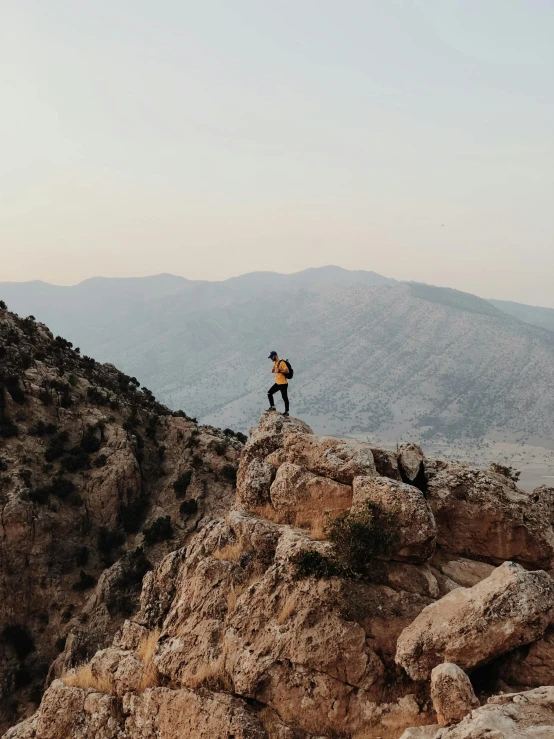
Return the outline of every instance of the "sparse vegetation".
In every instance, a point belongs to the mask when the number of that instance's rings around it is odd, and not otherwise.
[[[173,488],[175,491],[176,497],[180,498],[184,497],[191,482],[193,474],[192,470],[187,470],[179,476],[173,484]]]
[[[237,563],[245,550],[243,543],[240,541],[235,541],[237,542],[230,543],[224,546],[220,549],[213,552],[212,557],[215,559],[228,561]]]
[[[76,591],[84,591],[94,587],[97,581],[96,578],[82,570],[81,569],[79,580],[72,585],[72,589]]]
[[[140,590],[144,576],[152,567],[150,562],[145,555],[142,546],[133,551],[125,553],[121,560],[119,573],[113,583],[107,603],[108,610],[112,615],[119,614],[125,617],[131,616],[137,606]]]
[[[518,482],[521,475],[521,472],[510,466],[503,465],[499,463],[493,462],[490,466],[490,471],[494,473],[499,474],[511,480],[516,483]]]
[[[179,511],[181,518],[184,519],[191,515],[194,515],[198,510],[198,503],[196,499],[184,500],[180,505]]]
[[[374,504],[367,502],[363,511],[354,513],[346,512],[329,521],[325,528],[325,533],[332,546],[332,552],[327,556],[315,550],[305,550],[298,554],[295,560],[295,578],[300,579],[307,577],[325,578],[334,576],[361,577],[367,575],[369,566],[375,558],[389,556],[396,540],[396,534],[392,517]]]
[[[173,538],[173,529],[170,516],[160,516],[148,527],[144,528],[144,541],[147,547],[167,540]]]

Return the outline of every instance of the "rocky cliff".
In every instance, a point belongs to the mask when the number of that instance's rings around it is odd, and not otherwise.
[[[554,736],[554,581],[549,573],[554,555],[554,489],[541,487],[531,495],[521,492],[507,475],[426,459],[416,445],[406,445],[393,454],[360,442],[315,436],[304,422],[267,413],[252,432],[240,458],[235,504],[224,516],[209,521],[184,547],[173,550],[145,575],[138,610],[124,621],[111,644],[75,668],[64,668],[45,693],[38,712],[6,733],[5,739],[181,739],[398,739],[510,739]]]
[[[0,306],[0,603],[0,730],[37,708],[45,684],[109,644],[117,628],[136,610],[143,576],[170,551],[182,545],[212,517],[224,514],[234,497],[234,482],[242,442],[232,433],[201,426],[181,412],[173,413],[156,401],[149,391],[111,365],[102,366],[31,318],[22,319]]]

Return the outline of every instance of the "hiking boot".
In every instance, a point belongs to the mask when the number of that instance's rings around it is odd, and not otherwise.
[[[289,412],[287,411],[283,413],[282,412],[282,416],[287,417],[288,419],[289,415]]]
[[[267,410],[266,412],[274,412],[276,411],[276,407],[274,406],[270,406]]]

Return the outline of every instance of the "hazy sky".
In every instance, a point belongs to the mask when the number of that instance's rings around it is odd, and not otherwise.
[[[331,263],[455,287],[483,295],[554,306],[554,0],[82,0],[0,0],[0,280],[40,279],[67,285],[93,275],[128,276],[170,272],[192,278],[218,279],[259,269],[289,272]]]

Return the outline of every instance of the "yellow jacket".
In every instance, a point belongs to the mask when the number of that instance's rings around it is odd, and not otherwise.
[[[275,375],[275,383],[279,385],[282,384],[289,384],[285,373],[289,372],[287,366],[284,360],[278,360],[274,362],[273,370],[272,370]]]

